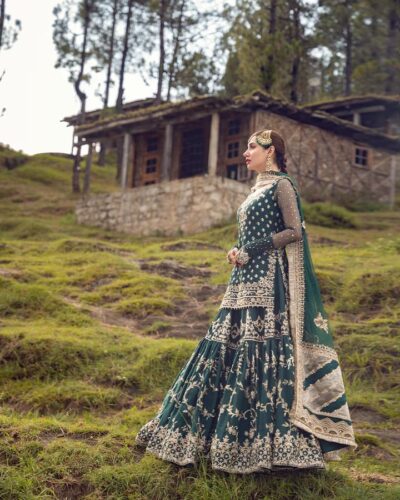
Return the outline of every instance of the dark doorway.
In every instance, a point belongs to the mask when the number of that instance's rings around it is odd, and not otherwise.
[[[197,127],[182,132],[181,152],[180,169],[180,178],[189,177],[206,173],[207,169],[205,130],[201,127]]]

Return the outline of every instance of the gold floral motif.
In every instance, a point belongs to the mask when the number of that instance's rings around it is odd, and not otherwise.
[[[320,311],[315,319],[314,317],[314,322],[317,327],[323,330],[327,333],[329,332],[328,327],[328,320],[324,318],[323,317]]]

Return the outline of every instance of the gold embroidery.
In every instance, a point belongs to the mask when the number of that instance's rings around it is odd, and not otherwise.
[[[283,250],[268,251],[268,268],[265,276],[255,282],[241,282],[237,284],[230,283],[227,287],[219,309],[224,308],[230,308],[235,309],[240,308],[261,306],[273,309],[274,301],[274,287],[276,263],[277,261],[283,270]],[[285,288],[287,289],[287,284],[286,273],[282,273]]]
[[[288,315],[287,310],[278,314],[274,314],[273,309],[265,309],[265,314],[264,318],[258,315],[256,319],[252,319],[249,314],[240,326],[236,324],[232,323],[231,315],[228,313],[222,322],[216,320],[212,322],[205,339],[225,343],[232,348],[237,349],[240,343],[251,340],[262,342],[269,338],[273,338],[282,335],[290,335]],[[276,330],[276,321],[281,324],[280,332]]]
[[[314,317],[314,322],[317,327],[323,330],[327,333],[329,332],[328,327],[328,320],[323,318],[323,317],[320,311],[315,319]]]
[[[327,468],[324,459],[319,443],[314,436],[294,435],[289,432],[283,434],[277,429],[274,436],[259,437],[253,438],[254,432],[249,431],[243,444],[228,441],[228,437],[219,440],[215,435],[211,440],[206,440],[200,431],[197,435],[189,431],[185,436],[178,430],[170,429],[159,425],[160,419],[156,417],[145,425],[136,436],[136,445],[145,446],[147,451],[162,459],[181,465],[193,464],[197,462],[201,454],[211,461],[213,469],[234,473],[248,473],[277,468],[281,470],[285,468]],[[233,436],[237,433],[237,428],[231,427],[227,432]]]

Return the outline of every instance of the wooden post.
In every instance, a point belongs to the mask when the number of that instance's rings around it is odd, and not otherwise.
[[[90,186],[91,168],[92,164],[93,150],[93,144],[91,141],[88,145],[88,154],[87,154],[85,170],[84,174],[84,178],[83,193],[85,194],[89,192]]]
[[[130,154],[128,156],[127,182],[126,187],[130,188],[135,187],[135,179],[136,171],[138,167],[135,160],[136,153],[135,148],[136,150],[136,144],[137,140],[136,136],[132,135],[131,138]]]
[[[122,164],[121,173],[121,188],[124,189],[127,187],[127,179],[128,167],[129,153],[131,142],[131,137],[130,133],[124,133],[123,142]]]
[[[219,128],[220,117],[218,112],[212,113],[211,122],[210,133],[209,146],[208,169],[208,175],[216,176],[217,172],[218,152]]]
[[[397,155],[393,154],[391,158],[390,175],[390,196],[389,200],[390,204],[390,208],[393,209],[395,204],[396,196],[396,175],[397,165],[399,157]]]
[[[171,166],[172,154],[173,132],[173,128],[172,124],[168,123],[165,128],[164,146],[163,148],[161,170],[161,181],[165,181],[170,180],[171,176]]]

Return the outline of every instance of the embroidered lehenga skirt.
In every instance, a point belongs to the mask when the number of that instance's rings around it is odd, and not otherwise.
[[[210,460],[213,469],[236,473],[248,473],[288,468],[326,468],[318,438],[293,425],[289,418],[294,392],[294,365],[293,344],[289,324],[287,263],[284,251],[272,251],[268,259],[266,255],[255,259],[253,269],[258,269],[258,262],[264,271],[262,279],[258,280],[256,290],[251,285],[251,277],[247,276],[247,284],[243,284],[245,270],[234,269],[221,305],[205,336],[200,342],[168,391],[156,416],[140,429],[135,441],[160,458],[180,465],[195,464],[202,456]],[[264,294],[263,306],[252,305],[258,289]]]

